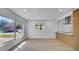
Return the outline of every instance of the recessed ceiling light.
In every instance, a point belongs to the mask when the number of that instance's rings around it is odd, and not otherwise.
[[[59,12],[62,12],[63,10],[64,9],[59,9]]]
[[[25,12],[28,10],[24,9],[24,13]]]

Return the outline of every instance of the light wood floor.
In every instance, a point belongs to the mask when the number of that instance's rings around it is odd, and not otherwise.
[[[29,39],[25,41],[18,46],[14,49],[12,50],[15,51],[75,51],[75,49],[74,49],[62,42],[56,39]]]

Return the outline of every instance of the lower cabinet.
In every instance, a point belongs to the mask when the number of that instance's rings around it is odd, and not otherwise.
[[[72,44],[72,40],[71,35],[66,35],[66,43],[71,46]]]
[[[62,41],[72,47],[73,47],[73,36],[72,35],[68,35],[63,33],[56,33],[56,37],[57,39]]]
[[[65,35],[64,35],[61,33],[56,33],[56,38],[64,42],[66,41],[66,39]]]

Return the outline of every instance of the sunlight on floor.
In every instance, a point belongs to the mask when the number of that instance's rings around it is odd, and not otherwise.
[[[18,47],[13,50],[16,51],[20,48],[25,44],[28,43],[24,41],[24,42],[21,43]]]

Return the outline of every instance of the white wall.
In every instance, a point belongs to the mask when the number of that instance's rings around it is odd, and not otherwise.
[[[26,30],[25,34],[27,38],[56,38],[56,21],[27,21],[26,25],[25,26],[25,30]],[[44,27],[43,31],[39,31],[35,30],[35,24],[40,24],[40,23],[44,25]]]

